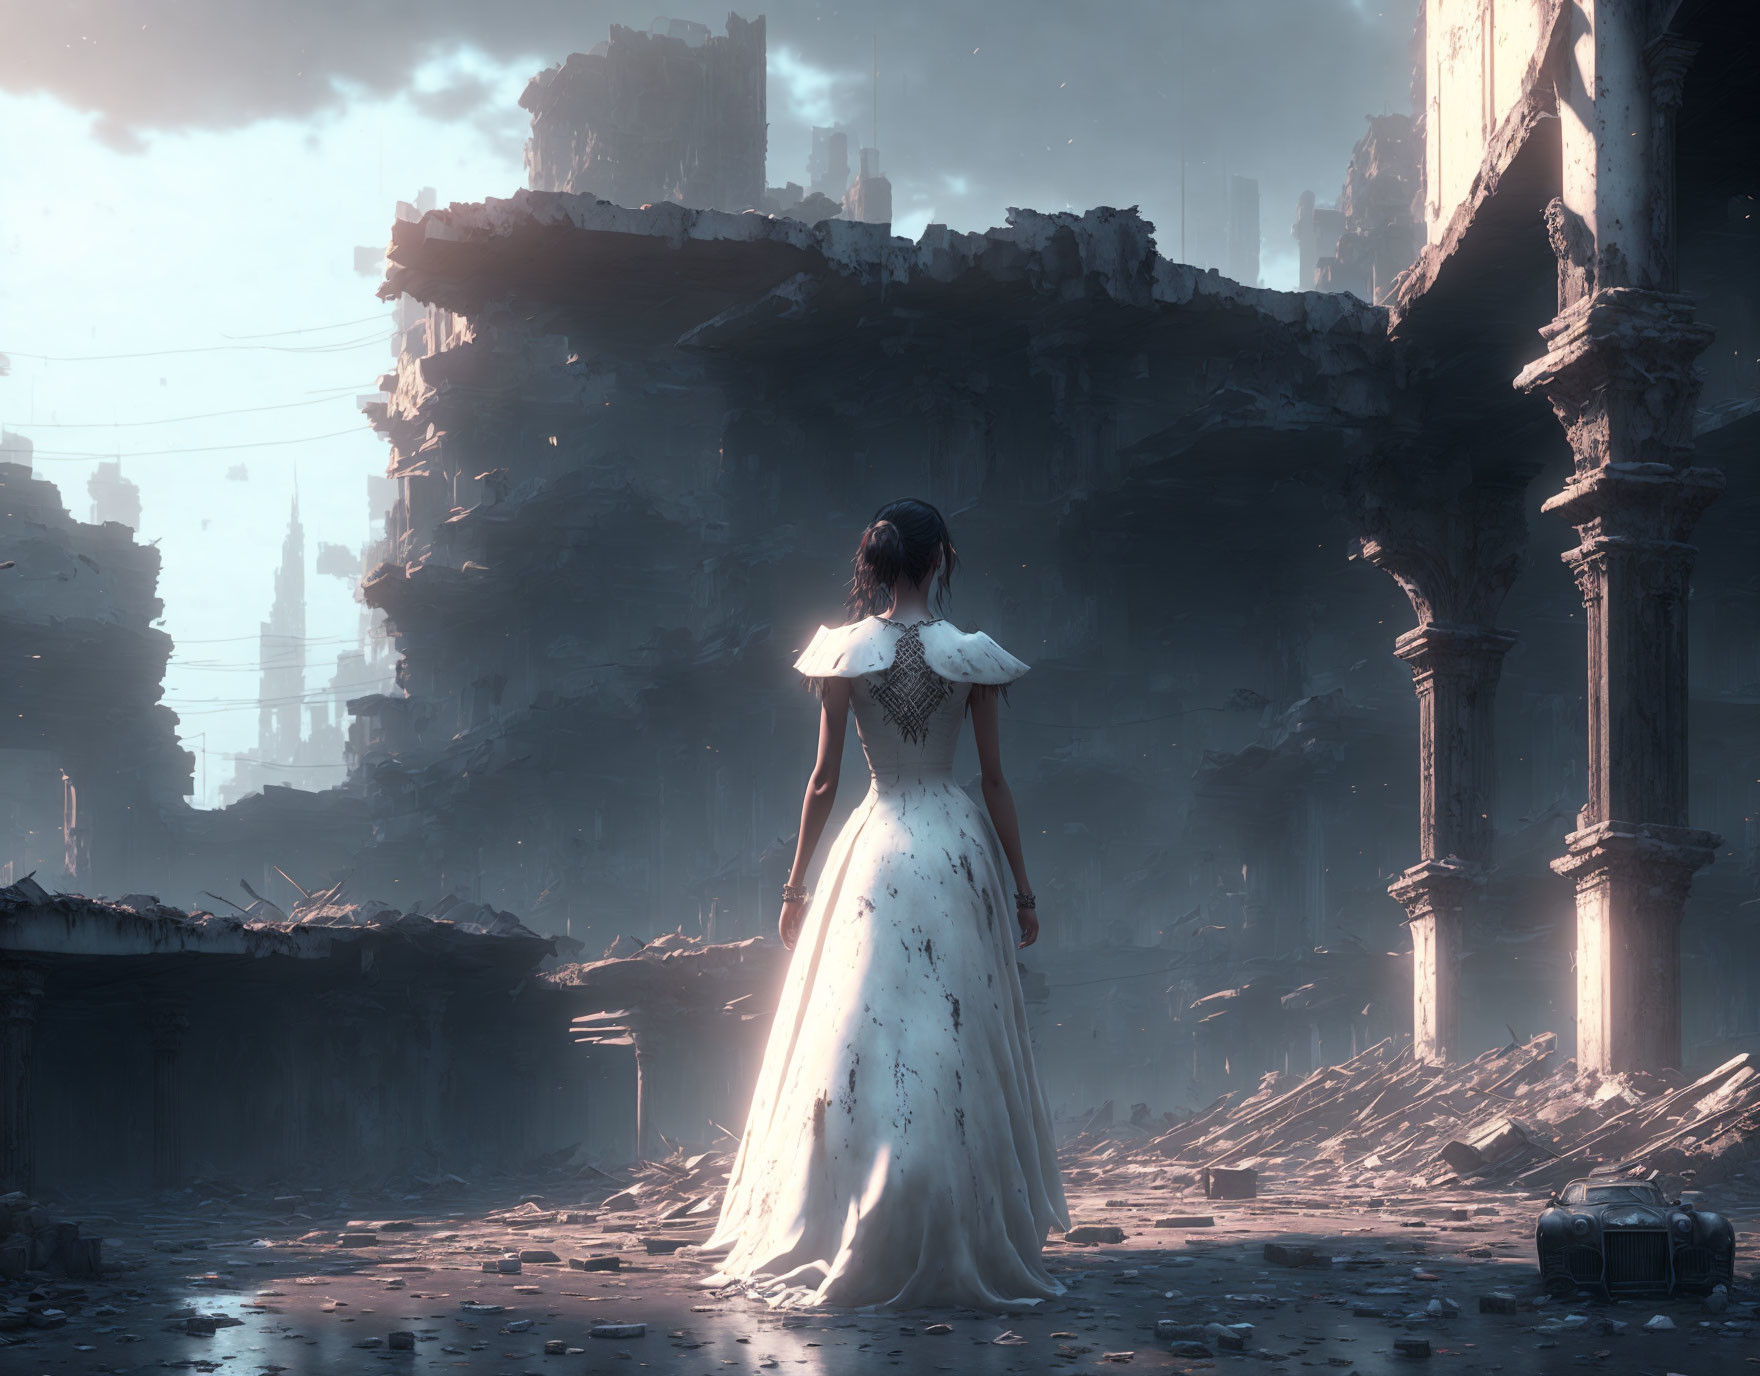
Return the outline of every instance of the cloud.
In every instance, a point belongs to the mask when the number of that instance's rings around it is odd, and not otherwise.
[[[1366,115],[1407,105],[1417,0],[1120,0],[1100,6],[1064,0],[867,0],[867,4],[773,0],[735,7],[748,16],[766,13],[772,73],[771,181],[804,177],[806,126],[841,122],[868,140],[877,35],[879,141],[889,176],[933,188],[941,217],[968,228],[994,222],[1004,205],[1144,204],[1167,213],[1183,147],[1195,201],[1231,170],[1260,178],[1266,239],[1279,238],[1304,187],[1331,199]],[[624,0],[378,0],[306,0],[295,6],[260,0],[71,0],[12,6],[7,43],[0,45],[0,89],[46,92],[95,117],[95,132],[116,147],[137,147],[153,131],[305,118],[361,98],[403,94],[435,118],[487,122],[504,138],[519,112],[501,109],[499,72],[533,72],[603,38],[614,21],[645,29],[655,11]],[[667,13],[722,28],[730,0],[672,0]]]
[[[768,72],[772,85],[780,85],[786,94],[789,115],[805,126],[830,126],[847,115],[864,80],[855,73],[840,73],[817,66],[805,59],[790,46],[772,41],[768,49]]]
[[[420,114],[438,121],[456,121],[470,119],[478,115],[497,93],[496,86],[479,75],[462,73],[451,76],[444,84],[431,87],[413,87],[407,96]]]

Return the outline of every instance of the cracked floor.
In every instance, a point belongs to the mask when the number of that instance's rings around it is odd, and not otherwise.
[[[706,1268],[687,1251],[650,1256],[639,1220],[602,1211],[574,1182],[422,1197],[306,1196],[296,1206],[247,1194],[162,1196],[76,1216],[102,1236],[114,1268],[101,1283],[13,1282],[4,1293],[12,1310],[60,1311],[60,1325],[0,1331],[0,1370],[19,1376],[183,1370],[227,1373],[632,1372],[647,1368],[695,1376],[770,1370],[832,1376],[885,1367],[986,1376],[1059,1370],[1357,1372],[1364,1376],[1418,1369],[1542,1376],[1577,1366],[1609,1372],[1705,1375],[1756,1371],[1755,1210],[1730,1209],[1741,1235],[1737,1290],[1719,1313],[1696,1298],[1536,1302],[1530,1238],[1536,1203],[1516,1195],[1485,1192],[1348,1201],[1311,1194],[1211,1202],[1159,1189],[1122,1199],[1072,1190],[1073,1218],[1121,1228],[1122,1243],[1048,1245],[1049,1262],[1070,1293],[1036,1312],[774,1313],[755,1302],[695,1288]],[[1213,1323],[1253,1325],[1240,1350],[1196,1356],[1174,1350]],[[1318,1266],[1267,1264],[1265,1243],[1315,1247]],[[525,1261],[516,1274],[483,1268],[519,1251],[556,1254],[557,1262]],[[1500,1291],[1517,1297],[1516,1313],[1479,1313],[1479,1296]],[[589,1337],[594,1325],[645,1324],[640,1337]],[[568,1258],[617,1258],[618,1270],[574,1270]],[[1210,1226],[1154,1226],[1167,1217],[1212,1219]],[[1395,1344],[1423,1340],[1430,1356],[1406,1356]],[[1657,1314],[1675,1327],[1646,1331]],[[1158,1321],[1183,1331],[1157,1336]]]

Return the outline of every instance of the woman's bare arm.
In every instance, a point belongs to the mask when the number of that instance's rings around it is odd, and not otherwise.
[[[986,806],[1012,873],[1017,892],[1028,895],[1032,892],[1024,862],[1017,813],[1012,794],[1002,771],[999,734],[999,689],[986,685],[973,685],[970,702],[974,736],[980,763],[982,791]],[[1016,915],[1021,933],[1020,947],[1032,946],[1038,935],[1039,923],[1035,908],[1017,908]]]
[[[839,782],[850,694],[850,680],[840,677],[824,679],[817,758],[804,795],[796,852],[788,882],[794,889],[804,886],[808,870],[833,807]],[[785,946],[792,950],[798,938],[807,910],[806,902],[783,903],[778,929]]]

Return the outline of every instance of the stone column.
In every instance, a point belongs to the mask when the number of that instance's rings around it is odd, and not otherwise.
[[[181,1004],[163,1002],[150,1005],[147,1013],[152,1059],[153,1113],[152,1120],[153,1185],[160,1190],[180,1186],[183,1175],[181,1119],[183,1107],[180,1085],[180,1055],[189,1023]]]
[[[1410,667],[1419,705],[1420,860],[1395,879],[1388,893],[1406,909],[1413,941],[1413,1053],[1421,1060],[1440,1064],[1460,1059],[1460,957],[1468,909],[1491,864],[1496,773],[1494,707],[1503,658],[1517,637],[1491,623],[1524,560],[1528,541],[1523,503],[1534,465],[1507,460],[1501,468],[1479,474],[1471,463],[1425,462],[1406,457],[1373,493],[1363,514],[1376,534],[1361,541],[1358,556],[1391,574],[1409,597],[1419,624],[1395,640],[1395,654]]]
[[[1563,556],[1583,595],[1587,625],[1588,782],[1586,804],[1554,870],[1577,884],[1578,1063],[1603,1073],[1680,1065],[1679,926],[1694,871],[1711,861],[1722,838],[1687,826],[1688,593],[1695,548],[1686,541],[1693,525],[1724,485],[1721,473],[1689,466],[1691,418],[1699,383],[1692,361],[1710,342],[1711,330],[1694,322],[1687,298],[1635,288],[1604,288],[1579,301],[1554,323],[1549,353],[1523,372],[1518,385],[1545,391],[1565,426],[1577,461],[1572,479],[1542,509],[1571,521],[1581,542]]]
[[[44,991],[45,967],[35,962],[0,958],[0,1192],[30,1189],[34,1182],[32,1103],[32,1079],[35,1027]]]
[[[1587,613],[1588,799],[1554,869],[1576,884],[1578,1064],[1605,1073],[1680,1065],[1679,926],[1692,875],[1712,859],[1722,838],[1687,825],[1687,614],[1694,524],[1724,486],[1721,473],[1691,465],[1693,413],[1702,383],[1695,364],[1713,332],[1693,319],[1692,300],[1665,290],[1673,282],[1673,122],[1691,46],[1650,32],[1648,10],[1630,0],[1580,0],[1572,26],[1570,112],[1562,122],[1564,183],[1546,218],[1559,265],[1559,316],[1541,331],[1548,351],[1518,375],[1516,387],[1546,395],[1565,430],[1575,463],[1566,488],[1543,507],[1574,525],[1580,543],[1562,557],[1577,579]]]
[[[1492,847],[1491,799],[1495,785],[1494,704],[1503,657],[1515,640],[1514,634],[1487,626],[1428,622],[1398,638],[1394,653],[1410,666],[1419,703],[1420,815],[1420,860],[1392,883],[1388,892],[1407,909],[1414,955],[1414,1055],[1426,1062],[1452,1062],[1461,1058],[1459,967],[1463,930],[1471,898],[1483,882]]]

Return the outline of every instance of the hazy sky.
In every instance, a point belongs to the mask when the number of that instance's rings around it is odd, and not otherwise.
[[[658,12],[722,26],[727,0],[638,9],[615,0],[309,0],[293,5],[265,0],[0,0],[0,349],[12,362],[0,385],[0,423],[31,438],[74,515],[86,518],[92,455],[117,456],[143,493],[142,535],[164,551],[165,626],[180,644],[166,688],[188,742],[207,749],[207,799],[230,772],[223,755],[255,750],[255,647],[296,481],[312,560],[321,541],[359,546],[369,533],[366,475],[383,470],[384,448],[363,426],[354,401],[389,364],[387,311],[352,265],[354,246],[384,243],[394,202],[434,185],[442,202],[508,194],[523,183],[521,89],[531,73],[603,38],[612,21],[647,28]],[[1178,256],[1180,153],[1187,159],[1188,258],[1217,262],[1210,187],[1231,171],[1259,178],[1265,285],[1294,286],[1290,224],[1302,189],[1333,198],[1366,114],[1408,109],[1413,0],[984,0],[880,0],[832,5],[793,0],[738,9],[769,16],[769,181],[804,180],[811,125],[843,122],[868,141],[875,41],[879,41],[879,144],[895,190],[895,230],[914,236],[931,220],[973,230],[1000,223],[1010,204],[1052,209],[1136,204],[1159,225],[1163,253]],[[309,688],[326,682],[359,617],[349,585],[308,570]]]

